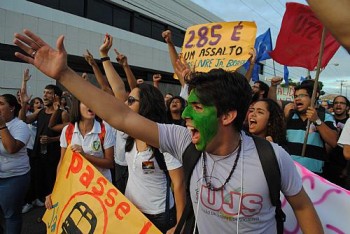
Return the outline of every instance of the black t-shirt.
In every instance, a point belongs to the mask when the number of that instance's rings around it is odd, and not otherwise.
[[[53,114],[49,114],[45,113],[45,108],[43,108],[43,109],[39,111],[37,121],[37,133],[35,139],[33,151],[33,157],[37,157],[40,156],[40,136],[42,135],[46,135],[49,137],[56,137],[61,135],[61,132],[57,132],[50,129],[48,127],[49,122],[52,115]],[[56,161],[59,160],[60,156],[60,143],[61,142],[58,141],[47,144],[47,154],[49,155],[48,159]],[[60,112],[57,116],[56,123],[61,125],[62,121],[62,110],[57,110]]]

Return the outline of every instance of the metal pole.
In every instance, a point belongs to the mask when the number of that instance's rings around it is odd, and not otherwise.
[[[340,95],[342,95],[342,92],[343,80],[341,80],[340,85]]]

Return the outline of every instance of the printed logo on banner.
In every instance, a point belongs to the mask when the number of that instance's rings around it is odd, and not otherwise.
[[[90,234],[94,233],[103,234],[109,232],[108,230],[117,230],[121,233],[161,233],[131,202],[130,202],[96,169],[83,157],[77,153],[73,153],[68,146],[59,171],[51,198],[52,198],[53,208],[45,212],[43,219],[47,227],[47,233],[86,233]]]

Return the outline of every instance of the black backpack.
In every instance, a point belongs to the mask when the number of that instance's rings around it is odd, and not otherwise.
[[[279,167],[275,153],[271,144],[266,140],[260,137],[252,136],[255,143],[264,174],[267,181],[271,201],[272,205],[276,207],[275,211],[275,215],[277,226],[277,234],[283,234],[283,226],[286,217],[281,207],[280,195],[281,185],[281,176]],[[185,174],[186,192],[186,205],[180,220],[176,228],[175,233],[180,234],[184,225],[183,234],[187,234],[193,233],[195,219],[191,200],[189,186],[190,188],[190,181],[194,168],[198,161],[201,156],[202,152],[196,150],[195,146],[191,143],[186,149],[182,155],[183,161],[183,166]],[[198,233],[198,230],[195,231]]]

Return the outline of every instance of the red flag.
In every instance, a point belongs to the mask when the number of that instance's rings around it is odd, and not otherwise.
[[[282,25],[276,43],[276,48],[269,54],[274,60],[283,65],[289,66],[304,67],[311,71],[315,70],[317,63],[320,50],[321,41],[321,37],[323,26],[311,10],[310,7],[302,4],[294,3],[286,3],[286,11],[282,21]],[[323,69],[328,63],[338,49],[340,45],[328,31],[325,38],[324,51],[321,66]]]

